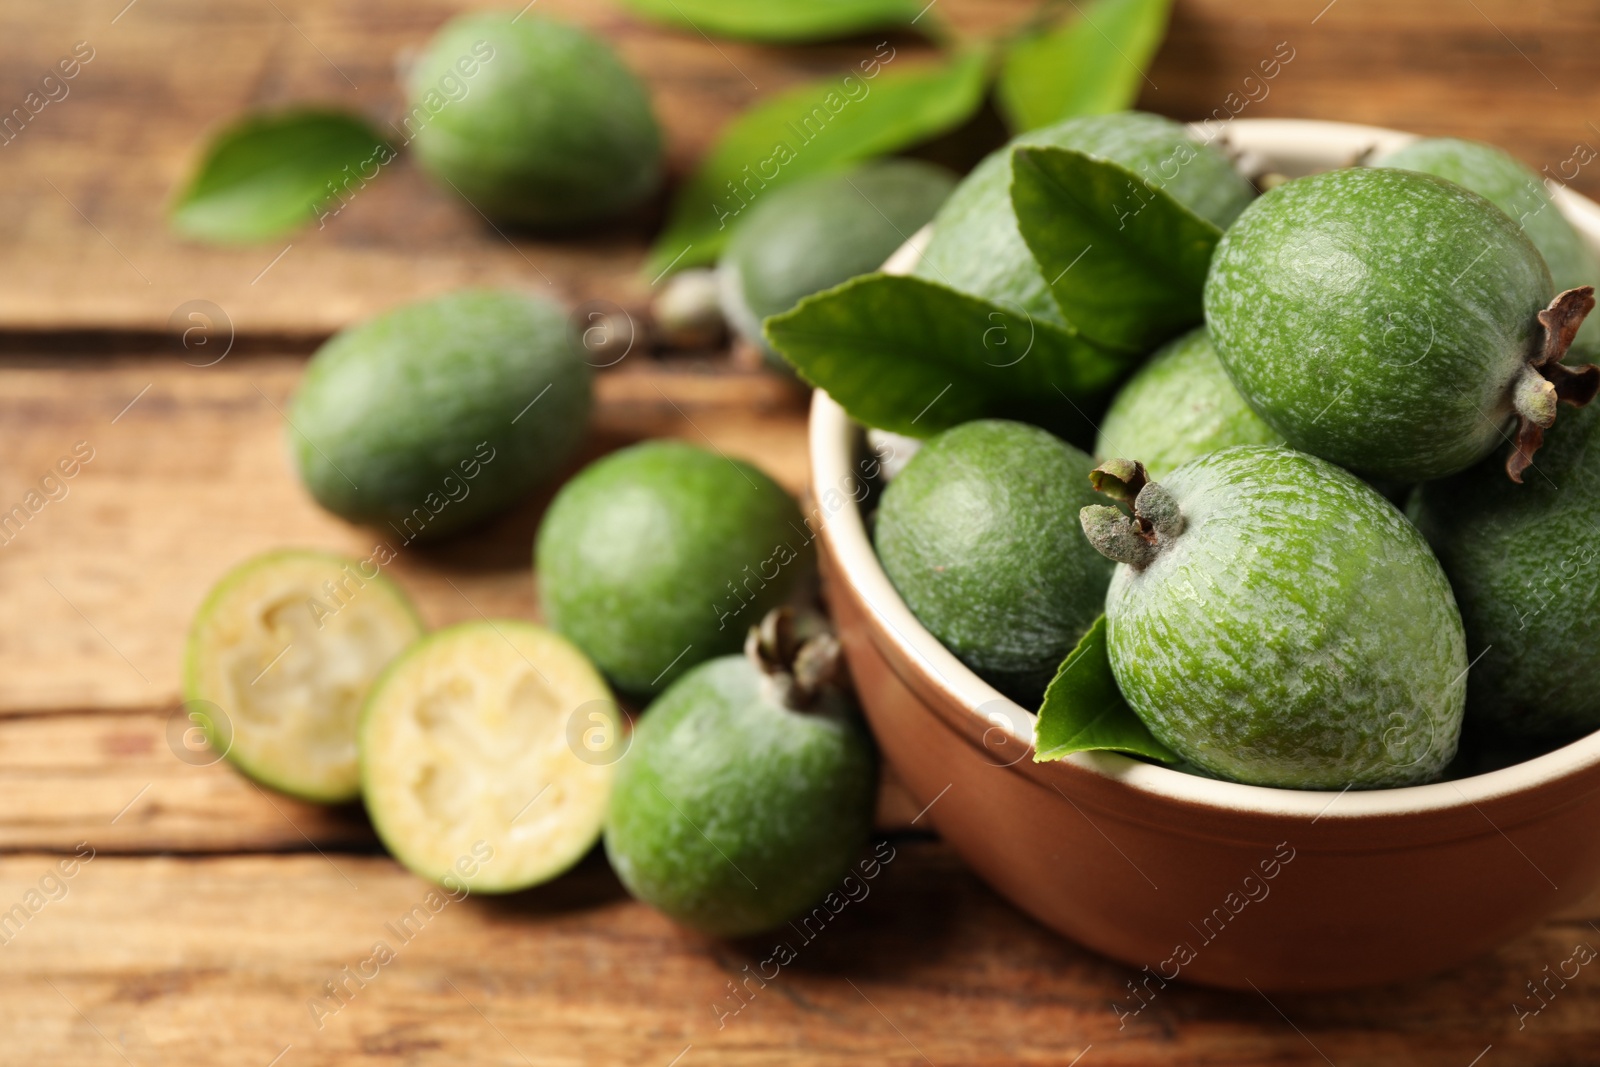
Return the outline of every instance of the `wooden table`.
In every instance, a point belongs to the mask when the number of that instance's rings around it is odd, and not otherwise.
[[[1598,1061],[1600,981],[1586,969],[1520,1024],[1512,1007],[1581,943],[1600,944],[1600,898],[1460,971],[1412,985],[1338,996],[1244,996],[1173,987],[1122,1031],[1110,1007],[1134,972],[1051,935],[995,897],[930,837],[890,831],[895,857],[871,888],[770,983],[733,988],[770,949],[768,942],[718,943],[686,933],[626,898],[598,855],[550,886],[508,899],[453,902],[403,945],[386,932],[428,889],[381,854],[360,812],[319,810],[261,790],[221,766],[189,766],[170,747],[181,636],[204,589],[234,561],[271,545],[306,544],[364,553],[370,536],[316,510],[286,467],[279,412],[315,343],[354,318],[403,300],[479,281],[533,287],[572,302],[601,296],[636,309],[650,294],[637,272],[657,207],[579,242],[504,237],[431,188],[403,161],[329,225],[265,246],[222,251],[181,244],[163,230],[162,209],[204,130],[246,107],[329,99],[384,120],[399,113],[391,68],[458,5],[444,0],[363,3],[64,0],[0,13],[0,109],[10,109],[80,40],[95,51],[64,100],[48,105],[0,154],[0,512],[21,501],[59,457],[86,441],[93,460],[0,549],[0,828],[0,913],[0,1062],[22,1064],[631,1063],[1139,1064],[1566,1064]],[[1588,0],[1283,0],[1179,0],[1169,43],[1151,72],[1143,105],[1186,119],[1209,114],[1281,40],[1296,57],[1248,114],[1339,118],[1489,138],[1552,171],[1600,136],[1600,9]],[[637,437],[669,434],[755,460],[796,492],[806,481],[803,396],[714,352],[661,360],[642,353],[603,376],[590,456]],[[867,40],[790,49],[737,45],[651,27],[598,0],[540,0],[540,9],[599,28],[650,81],[680,174],[730,115],[755,98],[853,62]],[[435,625],[486,615],[534,615],[528,549],[543,501],[535,500],[479,535],[431,550],[407,550],[393,570]],[[166,332],[174,308],[200,298],[224,308],[236,337],[224,361],[195,367]],[[972,33],[1014,25],[1029,3],[943,0],[946,17]],[[386,939],[396,958],[362,985],[346,977]],[[1573,184],[1600,193],[1600,167],[1586,165]]]

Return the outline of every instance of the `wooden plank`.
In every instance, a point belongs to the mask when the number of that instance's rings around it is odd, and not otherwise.
[[[85,357],[66,360],[16,356],[0,359],[0,423],[12,431],[0,459],[0,512],[21,501],[81,441],[92,456],[58,499],[47,503],[0,550],[0,691],[0,712],[53,709],[170,707],[177,699],[180,650],[192,613],[211,584],[235,563],[261,550],[284,545],[318,546],[366,557],[377,535],[321,512],[299,485],[285,457],[281,412],[302,369],[302,357],[268,353],[234,358],[200,370],[173,358]],[[637,359],[598,376],[598,410],[582,460],[647,436],[677,436],[755,462],[797,494],[805,484],[804,395],[785,380],[763,373]],[[535,617],[530,545],[548,492],[479,532],[436,547],[400,547],[390,572],[415,598],[429,623],[438,626],[480,616]]]
[[[105,852],[223,853],[377,848],[376,839],[359,803],[334,809],[302,803],[255,785],[184,734],[190,725],[181,706],[0,716],[0,851],[57,850],[88,840]],[[887,769],[881,784],[876,824],[885,829],[907,829],[921,809]]]
[[[479,6],[466,0],[407,0],[403,4],[327,5],[308,0],[239,5],[183,0],[142,0],[119,16],[124,0],[70,0],[50,5],[9,5],[0,15],[0,108],[18,105],[46,71],[82,39],[96,50],[62,101],[48,105],[0,154],[0,178],[9,192],[0,217],[0,329],[163,329],[177,306],[199,298],[220,304],[242,334],[320,335],[392,303],[466,284],[522,285],[574,301],[599,295],[635,307],[649,292],[637,271],[662,205],[576,240],[500,234],[424,181],[404,157],[324,228],[245,249],[211,249],[178,241],[164,230],[162,211],[207,129],[247,108],[318,99],[358,109],[382,124],[402,114],[392,67],[453,11]],[[1495,140],[1537,168],[1560,173],[1578,145],[1600,145],[1600,83],[1591,76],[1592,44],[1600,30],[1600,9],[1587,0],[1554,0],[1535,6],[1512,0],[1304,0],[1271,6],[1231,0],[1179,0],[1169,39],[1148,77],[1141,105],[1188,120],[1235,108],[1245,117],[1296,116],[1358,121]],[[729,118],[752,101],[807,79],[842,71],[873,48],[876,38],[796,49],[707,41],[696,34],[651,26],[594,0],[542,0],[539,10],[588,25],[607,36],[649,83],[667,135],[671,171],[684,174]],[[966,33],[994,33],[1020,22],[1034,7],[1032,0],[943,0],[938,9]],[[1295,55],[1271,82],[1245,81],[1282,43]],[[1600,193],[1600,167],[1566,164],[1580,192]],[[912,63],[930,54],[916,39],[896,37],[897,62]]]
[[[385,859],[344,855],[191,859],[94,857],[60,879],[57,855],[0,858],[0,909],[25,908],[5,931],[0,1007],[9,1060],[77,1065],[229,1063],[294,1065],[409,1062],[523,1064],[1067,1064],[1260,1065],[1364,1064],[1373,1067],[1464,1067],[1493,1046],[1484,1062],[1548,1065],[1579,1063],[1600,1005],[1600,984],[1583,972],[1519,1027],[1512,1003],[1533,1001],[1523,984],[1600,938],[1585,920],[1553,923],[1477,963],[1431,981],[1350,994],[1266,997],[1168,986],[1123,1027],[1111,1009],[1138,974],[1046,933],[983,888],[941,845],[900,838],[881,846],[886,861],[827,922],[734,943],[713,942],[683,931],[624,895],[598,855],[548,887],[507,898],[427,902],[428,887]],[[764,965],[780,940],[793,950],[791,963]],[[345,984],[342,1001],[328,996],[329,982]],[[381,941],[391,959],[368,964]]]

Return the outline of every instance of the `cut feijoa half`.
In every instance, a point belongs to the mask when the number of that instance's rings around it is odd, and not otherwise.
[[[360,710],[374,679],[393,658],[425,632],[421,620],[402,591],[379,572],[382,561],[376,556],[360,561],[308,550],[279,550],[257,556],[237,566],[216,585],[198,611],[188,637],[184,668],[184,693],[192,717],[204,727],[209,744],[254,781],[313,802],[342,803],[360,795],[356,734]]]
[[[413,646],[375,684],[360,720],[361,784],[369,815],[389,851],[406,867],[425,878],[488,893],[513,892],[544,882],[574,865],[598,839],[611,793],[615,761],[626,749],[621,715],[601,674],[575,646],[552,631],[521,621],[487,620],[445,628]]]

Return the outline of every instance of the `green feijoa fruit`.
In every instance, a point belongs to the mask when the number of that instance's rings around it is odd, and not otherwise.
[[[1185,126],[1145,112],[1126,112],[1074,118],[1023,134],[984,159],[958,187],[935,216],[933,237],[915,271],[917,275],[995,302],[1057,326],[1067,325],[1018,227],[1011,201],[1011,149],[1020,146],[1060,146],[1122,165],[1158,185],[1199,216],[1225,229],[1250,201],[1254,191],[1216,147],[1194,141]],[[1162,180],[1162,169],[1179,153],[1190,160],[1169,180]]]
[[[1102,610],[1112,567],[1078,534],[1078,511],[1097,500],[1088,479],[1093,460],[1040,428],[1004,420],[981,420],[954,427],[927,441],[883,493],[875,523],[875,545],[885,571],[914,614],[954,654],[994,686],[1028,708],[1036,707],[1055,671]]]
[[[945,169],[918,161],[897,159],[870,163],[845,171],[815,176],[771,191],[753,204],[737,224],[718,266],[723,307],[732,325],[748,341],[759,346],[774,364],[787,367],[761,336],[762,320],[788,310],[804,297],[877,269],[894,251],[931,218],[955,185],[955,179]]]
[[[1483,724],[1499,735],[1558,739],[1600,729],[1600,575],[1600,552],[1595,546],[1600,527],[1600,412],[1591,407],[1565,417],[1520,486],[1509,484],[1491,460],[1451,478],[1422,485],[1413,503],[1412,516],[1438,555],[1458,599],[1473,660],[1468,687],[1468,722]]]
[[[1488,144],[1452,138],[1431,138],[1416,141],[1378,160],[1378,165],[1425,172],[1452,181],[1490,200],[1516,221],[1546,260],[1556,291],[1600,283],[1600,262],[1553,201],[1542,179],[1508,154]],[[1572,352],[1588,358],[1600,351],[1600,316],[1587,319],[1574,340]]]
[[[397,308],[337,334],[314,355],[288,414],[286,432],[304,483],[320,504],[348,520],[386,527],[405,541],[434,539],[474,525],[502,511],[559,472],[582,438],[592,403],[591,370],[569,339],[566,318],[560,307],[541,299],[505,291],[467,290]]]
[[[183,690],[189,717],[203,728],[212,748],[257,782],[318,803],[343,803],[359,795],[356,734],[359,710],[373,681],[388,662],[424,633],[422,622],[402,591],[379,572],[387,553],[356,561],[316,551],[278,549],[237,565],[215,586],[197,612],[188,636],[183,669]]]
[[[1251,205],[1224,235],[1214,255],[1205,291],[1206,322],[1221,360],[1246,401],[1293,446],[1361,472],[1406,482],[1442,477],[1475,463],[1517,431],[1507,471],[1518,480],[1542,434],[1555,421],[1558,400],[1586,404],[1600,384],[1600,369],[1571,370],[1560,363],[1575,330],[1593,303],[1592,290],[1570,290],[1556,299],[1544,260],[1511,218],[1478,195],[1440,178],[1408,170],[1355,168],[1327,172],[1283,183]]]
[[[382,841],[399,862],[424,878],[474,892],[509,893],[547,881],[574,865],[598,840],[621,752],[624,723],[603,679],[573,644],[544,628],[516,620],[483,620],[449,627],[412,646],[375,683],[361,715],[359,735],[361,786],[367,810]],[[610,743],[597,750],[586,735],[601,733]]]
[[[606,822],[605,847],[612,866],[629,892],[683,924],[716,936],[743,936],[777,926],[802,914],[838,886],[868,838],[875,799],[876,763],[872,744],[853,706],[835,690],[803,680],[838,649],[808,643],[791,669],[765,656],[724,656],[699,665],[661,694],[641,719],[620,769]]]
[[[662,138],[645,88],[604,41],[579,28],[525,12],[476,12],[452,19],[436,35],[408,77],[409,110],[399,123],[424,169],[493,219],[563,229],[607,217],[637,204],[657,190],[662,174]]]
[[[1242,444],[1283,444],[1283,438],[1252,411],[1227,375],[1203,326],[1163,346],[1117,393],[1100,425],[1094,451],[1102,458],[1140,456],[1151,478],[1162,478],[1187,461],[1223,447]]]
[[[1108,504],[1083,509],[1083,530],[1101,550],[1119,561],[1106,600],[1110,663],[1124,697],[1158,740],[1205,771],[1248,784],[1308,789],[1372,788],[1412,784],[1436,778],[1456,752],[1466,692],[1466,653],[1461,618],[1441,566],[1417,530],[1371,487],[1331,463],[1282,447],[1244,445],[1214,451],[1179,468],[1161,482],[1147,481],[1142,466],[1122,460],[1104,464],[1094,475],[1108,495],[1132,503],[1133,517]]]
[[[784,602],[811,560],[810,534],[793,499],[773,480],[753,466],[679,442],[652,441],[621,450],[587,467],[561,489],[546,513],[535,544],[538,595],[545,619],[584,650],[619,689],[636,694],[655,694],[694,664],[738,649],[749,626],[768,609]]]

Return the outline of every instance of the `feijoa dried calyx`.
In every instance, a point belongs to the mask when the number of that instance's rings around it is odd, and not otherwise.
[[[1484,198],[1442,179],[1407,170],[1375,168],[1332,171],[1284,183],[1249,206],[1217,246],[1205,291],[1206,320],[1220,358],[1246,402],[1293,446],[1368,475],[1411,482],[1437,478],[1467,468],[1516,433],[1507,470],[1516,479],[1554,418],[1558,402],[1581,404],[1592,398],[1600,369],[1563,367],[1560,360],[1593,300],[1587,287],[1557,295],[1542,256],[1513,220]]]
[[[1545,430],[1555,423],[1560,402],[1582,407],[1589,404],[1600,390],[1600,368],[1592,364],[1573,369],[1562,361],[1585,318],[1596,307],[1593,286],[1584,286],[1562,292],[1536,317],[1543,328],[1543,342],[1538,352],[1527,362],[1514,387],[1514,405],[1518,418],[1515,448],[1506,461],[1506,470],[1512,480],[1519,483],[1543,441]]]
[[[1415,528],[1371,487],[1326,461],[1282,447],[1238,446],[1217,450],[1180,467],[1160,483],[1149,481],[1141,463],[1115,460],[1096,469],[1100,490],[1131,509],[1101,504],[1084,508],[1081,521],[1092,543],[1118,563],[1106,597],[1108,656],[1121,693],[1158,741],[1208,773],[1251,784],[1308,789],[1370,788],[1414,784],[1438,776],[1455,752],[1462,719],[1467,661],[1461,620],[1443,570]]]

